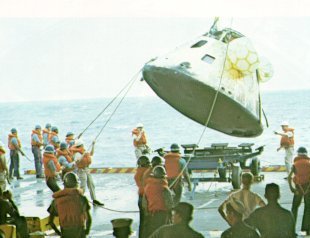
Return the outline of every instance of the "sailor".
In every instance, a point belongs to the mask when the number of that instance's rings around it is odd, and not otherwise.
[[[294,216],[296,224],[297,218],[298,210],[303,198],[304,200],[304,210],[302,222],[302,231],[305,231],[310,236],[310,159],[307,155],[307,150],[303,147],[299,147],[297,151],[298,155],[294,159],[294,163],[291,171],[288,178],[289,185],[291,190],[294,195],[292,207],[292,212]]]
[[[245,212],[245,208],[242,202],[236,199],[233,199],[229,201],[229,202],[226,206],[227,219],[231,227],[223,232],[221,236],[221,238],[258,238],[260,237],[257,232],[243,221],[243,215]]]
[[[173,200],[171,192],[168,186],[168,182],[166,178],[166,172],[164,166],[156,166],[153,170],[153,174],[154,176],[147,179],[144,191],[145,195],[143,198],[143,207],[145,210],[146,215],[145,220],[145,227],[144,234],[146,238],[153,233],[157,229],[163,225],[168,224],[170,216],[170,212],[173,206]]]
[[[94,205],[103,206],[104,204],[100,202],[96,199],[95,188],[95,186],[91,175],[89,169],[89,167],[92,162],[92,156],[94,155],[94,151],[95,141],[92,142],[91,151],[92,152],[87,152],[84,147],[84,142],[80,139],[75,141],[75,145],[70,148],[70,149],[73,153],[73,157],[77,167],[77,174],[80,180],[80,186],[84,193],[86,189],[86,184],[89,190],[90,194],[90,195]]]
[[[184,238],[182,237],[191,238],[203,238],[204,236],[200,233],[199,233],[189,226],[189,223],[192,221],[194,208],[191,204],[184,202],[180,202],[177,206],[172,209],[172,224],[170,225],[165,225],[156,230],[149,238],[162,238],[173,237]]]
[[[74,139],[75,141],[74,137],[74,133],[72,132],[67,132],[65,140],[68,146],[70,146],[71,143],[71,145],[74,144]]]
[[[58,175],[61,171],[61,166],[58,161],[54,153],[55,153],[54,148],[52,145],[47,145],[43,154],[43,158],[44,170],[46,181],[47,186],[54,192],[56,192],[60,190],[60,188],[57,183],[57,177]]]
[[[50,145],[51,145],[56,149],[54,150],[59,149],[60,145],[60,142],[58,136],[53,136],[52,141],[51,139]]]
[[[54,125],[51,129],[51,131],[49,135],[49,138],[48,138],[50,145],[52,142],[52,140],[55,136],[58,140],[59,142],[58,134],[59,132],[57,127],[55,126]]]
[[[147,144],[147,139],[146,134],[144,130],[144,127],[142,123],[138,123],[136,127],[132,131],[133,140],[133,144],[135,148],[135,154],[137,159],[138,159],[143,155],[147,155],[150,153],[150,149],[148,145]]]
[[[262,207],[266,205],[262,197],[256,193],[252,192],[251,190],[251,186],[253,182],[254,179],[252,174],[247,172],[242,174],[242,189],[239,190],[230,194],[228,198],[219,206],[218,210],[221,216],[229,223],[228,214],[225,214],[225,208],[229,202],[233,200],[237,200],[241,202],[243,204],[244,208],[243,218],[247,218],[258,206]]]
[[[120,219],[115,219],[111,220],[111,221],[113,228],[113,236],[117,238],[129,238],[132,233],[131,225],[133,221],[132,219],[128,218],[122,218]]]
[[[294,224],[294,220],[293,216],[291,212],[281,207],[278,201],[280,197],[280,189],[278,185],[274,183],[266,184],[265,191],[265,197],[269,203],[266,206],[258,208],[244,221],[252,227],[257,229],[261,235],[262,238],[294,238],[296,237]]]
[[[287,173],[289,174],[291,169],[293,156],[294,152],[294,129],[289,127],[289,123],[287,121],[283,121],[281,124],[281,125],[283,132],[280,133],[275,131],[274,133],[281,136],[280,145],[281,146],[277,148],[277,151],[281,151],[279,150],[283,149],[285,150],[285,164]]]
[[[43,138],[43,145],[45,149],[45,146],[49,144],[49,137],[51,130],[51,124],[49,123],[48,122],[43,130],[42,136]]]
[[[152,158],[151,165],[151,166],[145,171],[143,175],[143,180],[144,184],[147,179],[149,177],[150,177],[153,171],[153,167],[154,168],[159,165],[163,166],[163,159],[159,156],[155,156]],[[144,185],[146,184],[143,185],[146,186]]]
[[[187,170],[185,166],[186,166],[186,161],[181,156],[180,152],[180,148],[178,144],[175,143],[171,145],[171,151],[164,155],[165,162],[165,166],[167,173],[167,175],[169,186],[175,194],[174,199],[174,204],[176,205],[180,202],[183,190],[183,185],[182,178],[183,176],[188,185],[188,190],[191,191],[191,183],[189,175]]]
[[[23,179],[20,175],[19,167],[20,163],[19,151],[23,156],[25,155],[21,148],[21,146],[22,146],[19,138],[17,134],[17,130],[16,128],[12,128],[11,130],[11,134],[8,135],[8,147],[10,150],[10,158],[9,177],[11,179],[13,179],[13,169],[14,171],[14,176],[18,179]]]
[[[62,178],[64,178],[65,174],[69,172],[73,172],[75,168],[75,163],[72,158],[73,156],[69,150],[66,142],[61,142],[60,145],[60,149],[59,147],[56,151],[56,156],[60,165],[63,167],[62,172]]]
[[[6,185],[9,174],[6,162],[5,152],[6,153],[4,146],[4,145],[1,141],[0,144],[0,187],[4,192],[6,189]]]
[[[144,194],[144,184],[143,177],[146,171],[151,167],[150,164],[149,158],[146,156],[141,156],[138,160],[137,165],[138,163],[138,167],[137,169],[134,177],[136,184],[138,188],[138,196],[139,194],[138,203],[140,217],[139,222],[139,238],[143,238],[144,237],[143,233],[144,223],[144,216],[145,218],[144,211],[142,205],[142,201]]]
[[[59,235],[63,238],[85,238],[89,233],[91,228],[92,218],[90,212],[90,207],[87,198],[83,195],[83,191],[79,188],[78,177],[73,173],[67,173],[64,179],[64,189],[53,194],[54,199],[47,211],[50,212],[49,223],[54,230]],[[54,218],[58,215],[60,224],[61,231],[60,232],[54,222]]]
[[[40,125],[36,125],[34,130],[32,130],[31,140],[32,152],[34,156],[34,160],[36,173],[36,178],[44,178],[43,172],[42,169],[42,155],[41,148],[43,145],[43,140],[41,132],[41,127]]]
[[[9,224],[15,225],[16,229],[17,237],[22,238],[29,238],[29,235],[26,220],[24,216],[20,216],[19,212],[15,204],[12,199],[12,193],[11,193],[7,191],[3,191],[0,187],[0,225]],[[10,215],[10,217],[8,220],[8,215]]]

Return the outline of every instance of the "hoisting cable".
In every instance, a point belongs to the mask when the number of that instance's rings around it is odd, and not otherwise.
[[[142,69],[140,69],[134,76],[130,81],[130,84],[129,84],[127,89],[125,93],[122,97],[121,99],[109,117],[93,141],[94,142],[96,142],[99,137],[103,131],[104,129],[107,125],[116,112],[119,107],[123,101],[134,84],[138,77],[138,76]],[[91,144],[88,149],[88,151],[90,151],[93,144]]]
[[[121,94],[132,82],[136,80],[137,77],[141,71],[141,68],[131,79],[119,92],[107,105],[91,122],[90,123],[78,136],[77,139],[81,138],[81,137],[96,120],[103,114],[106,110]]]
[[[97,141],[97,140],[103,131],[104,129],[112,118],[117,110],[120,106],[121,104],[124,100],[126,96],[134,84],[137,79],[138,74],[136,74],[136,77],[131,82],[131,83],[127,89],[125,93],[111,114],[108,119],[104,124],[99,132],[93,141]],[[140,73],[141,69],[140,71],[137,73]]]
[[[226,48],[225,56],[224,58],[223,65],[220,78],[219,84],[212,104],[211,107],[209,114],[200,137],[197,143],[197,145],[200,143],[204,135],[213,113],[218,96],[221,86],[224,72],[226,63],[227,61],[227,54],[230,42],[228,41]],[[195,152],[197,147],[195,146],[189,157],[185,165],[182,169],[178,176],[177,176],[169,186],[170,189],[177,183],[187,168]],[[233,18],[231,18],[230,27],[231,28],[232,26]],[[218,18],[215,18],[215,20],[216,22]]]

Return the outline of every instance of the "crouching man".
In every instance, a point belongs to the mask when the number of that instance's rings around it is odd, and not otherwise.
[[[90,206],[87,198],[83,195],[83,191],[78,188],[78,177],[73,173],[67,173],[64,178],[64,189],[53,194],[54,199],[48,210],[50,214],[49,223],[54,230],[59,235],[63,238],[86,238],[90,231],[92,220],[89,210],[90,210]],[[54,223],[54,218],[58,215],[60,224],[61,230],[60,232]]]

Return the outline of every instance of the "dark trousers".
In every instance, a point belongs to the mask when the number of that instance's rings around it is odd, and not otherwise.
[[[10,150],[10,159],[9,176],[11,177],[15,176],[16,177],[20,177],[19,167],[20,161],[19,154],[17,150]],[[14,174],[13,172],[14,169]]]
[[[8,224],[11,224],[16,226],[16,230],[18,235],[18,237],[23,238],[29,238],[29,234],[27,224],[26,218],[23,216],[16,216],[8,221]]]
[[[40,148],[36,146],[32,146],[32,152],[34,156],[34,160],[36,173],[37,176],[42,176],[42,156]]]
[[[144,237],[145,223],[145,212],[142,206],[142,204],[143,196],[139,195],[138,203],[139,211],[139,238],[144,238],[145,236]]]
[[[173,179],[168,179],[169,188],[172,183],[174,183],[175,184],[172,187],[171,189],[174,193],[173,199],[174,203],[174,206],[178,205],[178,204],[180,201],[182,196],[183,188],[183,183],[180,177],[175,183],[173,182],[176,180],[172,178]]]
[[[61,238],[86,238],[85,230],[84,227],[74,227],[70,228],[61,228],[61,234],[62,232]]]
[[[292,212],[294,216],[295,220],[295,224],[297,220],[298,210],[303,198],[304,200],[304,210],[302,224],[302,229],[300,230],[308,232],[310,235],[310,189],[309,187],[309,191],[305,194],[302,193],[301,189],[298,189],[299,194],[297,195],[295,194],[293,199],[292,208]],[[306,191],[309,184],[303,186],[303,190]]]
[[[46,180],[46,181],[47,186],[52,190],[50,191],[56,192],[60,190],[61,190],[57,183],[56,177],[48,177]]]
[[[142,238],[146,238],[148,237],[156,230],[160,227],[169,223],[169,213],[166,211],[160,211],[152,214],[148,214],[146,218],[146,229],[144,233],[145,236]]]

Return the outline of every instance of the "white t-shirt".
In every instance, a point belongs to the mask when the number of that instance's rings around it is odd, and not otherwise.
[[[261,196],[256,193],[249,190],[241,189],[229,195],[229,197],[225,200],[224,204],[226,205],[229,201],[233,199],[233,198],[242,202],[245,208],[245,212],[243,215],[243,219],[246,219],[259,205],[260,207],[260,203],[264,202],[264,201]]]

